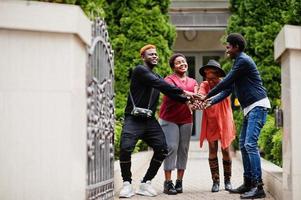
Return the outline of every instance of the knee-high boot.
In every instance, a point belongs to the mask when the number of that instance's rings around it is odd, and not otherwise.
[[[218,158],[216,157],[217,158],[210,159],[210,158],[208,159],[211,173],[213,183],[211,191],[214,192],[218,192],[219,190],[219,185],[220,181],[219,176],[219,171]]]
[[[232,161],[230,160],[223,160],[223,166],[224,174],[224,178],[225,190],[229,191],[230,190],[232,189],[231,181],[232,169],[231,170],[232,166]]]

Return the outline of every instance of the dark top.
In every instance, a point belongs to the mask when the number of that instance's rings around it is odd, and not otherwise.
[[[131,78],[130,89],[136,107],[147,108],[149,103],[149,101],[151,94],[151,89],[154,88],[150,105],[150,109],[152,110],[154,116],[156,109],[160,93],[161,92],[173,99],[180,102],[185,102],[189,99],[183,94],[183,90],[175,86],[171,85],[164,81],[164,79],[147,67],[142,65],[139,65],[133,70]],[[125,110],[125,114],[130,114],[133,108],[133,106],[129,95],[128,94],[127,104]]]
[[[210,91],[207,96],[208,98],[213,96],[223,91],[225,93],[221,96],[227,96],[224,94],[230,94],[230,88],[234,86],[235,93],[243,109],[244,108],[266,97],[267,97],[266,89],[263,87],[262,80],[255,64],[251,57],[242,52],[235,58],[233,66],[230,71],[223,80]]]

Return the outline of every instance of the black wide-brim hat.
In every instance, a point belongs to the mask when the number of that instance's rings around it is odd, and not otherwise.
[[[225,77],[226,75],[226,74],[222,68],[221,68],[220,64],[216,61],[212,59],[210,59],[207,64],[202,67],[199,69],[199,73],[204,77],[205,77],[205,69],[209,68],[214,69],[215,69],[219,72],[220,76],[221,77]]]

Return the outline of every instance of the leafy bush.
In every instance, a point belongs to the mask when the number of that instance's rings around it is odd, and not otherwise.
[[[273,147],[271,151],[271,153],[273,156],[273,163],[274,163],[279,166],[282,166],[282,140],[283,130],[281,129],[279,129],[275,134],[273,137],[272,143],[273,141]]]
[[[282,166],[282,129],[276,128],[275,125],[275,119],[272,115],[268,115],[266,123],[262,129],[261,132],[258,142],[259,147],[260,151],[262,157],[270,161],[279,166]],[[236,150],[240,149],[239,148],[239,142],[240,132],[242,127],[243,121],[243,112],[239,110],[233,110],[233,115],[236,127],[236,138],[232,143],[232,147]]]
[[[243,121],[243,112],[240,110],[233,110],[233,116],[236,128],[236,137],[234,141],[232,143],[232,147],[235,149],[233,150],[238,150],[239,148],[239,140],[240,132],[242,127]]]
[[[275,119],[272,115],[268,115],[267,120],[267,121],[261,132],[258,142],[262,157],[276,164],[281,166],[282,164],[282,130],[278,128],[275,127]]]
[[[122,125],[120,121],[117,121],[115,124],[114,142],[114,155],[115,159],[119,159],[120,151],[120,139],[121,135]]]
[[[37,0],[35,1],[49,2],[56,3],[60,3],[69,4],[78,5],[83,9],[85,13],[90,19],[94,19],[98,17],[104,17],[104,13],[105,14],[103,9],[105,1],[106,0]]]
[[[105,19],[108,25],[111,41],[115,55],[115,76],[116,106],[116,114],[117,120],[121,120],[123,116],[126,103],[129,85],[129,81],[128,77],[129,71],[137,65],[143,63],[139,54],[140,48],[146,44],[151,43],[157,46],[157,50],[160,58],[160,63],[155,70],[163,76],[171,72],[170,68],[168,65],[168,59],[171,53],[171,49],[176,35],[175,28],[170,24],[168,14],[168,7],[170,3],[170,0],[155,1],[153,0],[140,0],[132,1],[116,0],[114,1],[107,1],[109,2],[106,6],[106,15]]]
[[[260,136],[258,142],[261,152],[262,156],[267,159],[270,160],[272,159],[271,151],[273,146],[272,140],[273,136],[277,130],[275,127],[274,122],[274,118],[269,115],[268,114],[267,119],[265,126],[262,128]]]
[[[170,24],[168,14],[168,7],[170,3],[170,0],[163,0],[159,1],[149,0],[139,0],[131,1],[118,0],[110,1],[108,0],[105,8],[106,12],[105,19],[108,25],[111,42],[114,50],[115,66],[115,85],[116,97],[115,102],[117,125],[115,135],[115,156],[118,157],[119,153],[119,143],[120,138],[121,124],[124,114],[124,109],[126,105],[129,86],[129,71],[142,62],[139,52],[141,47],[149,43],[156,45],[160,61],[159,65],[155,68],[156,72],[163,76],[168,74],[172,71],[168,65],[168,59],[171,53],[171,49],[176,35],[175,27]],[[135,151],[147,149],[147,146],[143,141],[138,141]]]

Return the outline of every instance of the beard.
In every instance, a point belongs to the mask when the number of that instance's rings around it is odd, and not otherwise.
[[[148,66],[152,68],[156,66],[158,63],[157,61],[148,61],[146,62],[147,66]]]

